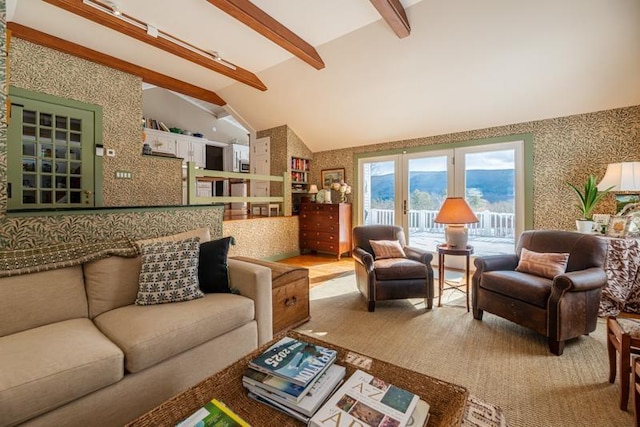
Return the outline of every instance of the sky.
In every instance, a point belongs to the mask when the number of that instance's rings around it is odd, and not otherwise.
[[[514,169],[514,154],[513,150],[504,150],[498,151],[471,153],[466,153],[466,170],[479,170]],[[431,157],[410,159],[409,166],[412,172],[419,171],[442,171],[446,170],[446,157],[441,156],[439,157]],[[372,165],[372,175],[376,176],[389,174],[393,172],[393,161],[385,161],[383,162],[377,162]]]

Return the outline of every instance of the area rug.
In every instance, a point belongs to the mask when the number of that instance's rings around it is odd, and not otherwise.
[[[311,290],[311,320],[297,329],[327,341],[447,381],[465,386],[473,397],[467,411],[465,426],[502,427],[502,413],[511,427],[633,426],[632,404],[628,412],[619,410],[619,384],[608,384],[608,362],[606,346],[606,325],[600,320],[595,333],[567,342],[563,356],[552,355],[548,350],[546,337],[486,312],[483,321],[477,321],[466,310],[462,299],[449,300],[441,307],[426,310],[422,299],[379,302],[374,313],[369,313],[355,286],[355,277],[349,276],[330,280]],[[484,406],[485,401],[495,406]]]

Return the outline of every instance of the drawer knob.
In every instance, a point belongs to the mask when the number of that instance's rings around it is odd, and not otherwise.
[[[297,303],[297,299],[295,296],[291,298],[287,298],[284,303],[286,307],[289,307],[294,305]]]

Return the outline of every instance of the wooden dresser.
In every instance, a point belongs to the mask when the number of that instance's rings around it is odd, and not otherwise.
[[[347,253],[350,257],[352,249],[352,211],[351,204],[346,203],[332,204],[310,203],[302,203],[300,208],[299,225],[300,232],[299,237],[300,250],[303,252],[307,250],[335,254],[339,260],[342,254]]]

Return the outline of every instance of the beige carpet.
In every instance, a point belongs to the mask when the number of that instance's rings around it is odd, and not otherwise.
[[[466,386],[471,394],[501,407],[511,427],[570,426],[633,426],[633,413],[621,411],[618,406],[618,384],[609,384],[604,322],[600,321],[596,332],[567,343],[563,356],[558,357],[549,353],[545,338],[517,325],[487,313],[482,322],[475,321],[463,306],[463,299],[459,298],[442,307],[426,312],[422,300],[400,300],[379,303],[374,313],[368,313],[355,287],[354,275],[330,280],[311,290],[311,320],[297,329],[303,332],[314,334],[329,342],[451,382]]]

